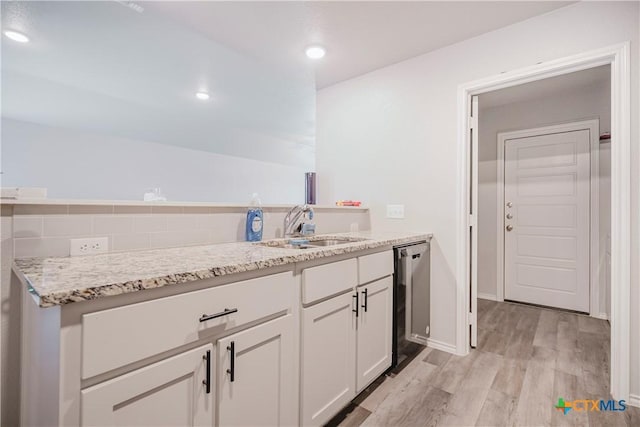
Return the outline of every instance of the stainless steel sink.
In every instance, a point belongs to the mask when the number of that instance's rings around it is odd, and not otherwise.
[[[363,241],[368,239],[363,238],[347,237],[337,237],[311,237],[308,242],[300,244],[292,244],[290,240],[271,240],[258,243],[258,245],[277,248],[288,249],[309,249],[333,246]]]
[[[327,239],[315,240],[309,241],[308,245],[311,246],[320,246],[318,247],[333,246],[343,244],[351,243],[360,241],[362,240],[345,240],[337,239],[331,238],[333,239]]]
[[[274,247],[278,248],[287,249],[310,249],[315,247],[317,246],[311,246],[307,244],[291,244],[284,242],[282,244],[274,245],[262,245],[265,246]]]

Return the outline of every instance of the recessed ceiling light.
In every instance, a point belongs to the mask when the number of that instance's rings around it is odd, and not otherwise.
[[[195,95],[198,99],[203,100],[207,100],[211,97],[210,96],[207,92],[201,91],[198,92],[197,91]]]
[[[326,49],[321,46],[315,45],[313,46],[309,46],[306,50],[305,52],[307,57],[313,59],[319,59],[324,57],[326,53]]]
[[[5,31],[4,30],[4,35],[10,39],[14,41],[22,43],[26,43],[29,42],[29,37],[22,33],[16,31],[9,30]]]

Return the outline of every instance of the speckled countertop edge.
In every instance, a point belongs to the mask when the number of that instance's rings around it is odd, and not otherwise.
[[[217,277],[318,259],[370,249],[431,239],[431,234],[419,233],[383,233],[359,232],[315,236],[326,238],[335,237],[342,238],[367,239],[339,245],[300,250],[265,246],[244,242],[129,252],[110,253],[92,256],[74,257],[27,258],[14,260],[13,270],[38,301],[40,307],[49,307],[96,299],[109,296],[123,294]]]

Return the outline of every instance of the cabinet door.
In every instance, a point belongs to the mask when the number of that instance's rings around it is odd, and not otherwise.
[[[219,382],[218,405],[218,426],[273,426],[297,424],[297,415],[298,411],[296,394],[295,357],[293,316],[289,314],[222,339],[218,341],[218,374]]]
[[[81,417],[83,426],[95,426],[99,425],[122,426],[212,426],[214,419],[214,387],[208,394],[204,382],[207,377],[207,352],[209,352],[209,363],[213,364],[213,344],[208,344],[197,348],[83,390],[81,399]]]
[[[303,310],[302,386],[302,425],[308,426],[324,424],[355,397],[355,344],[356,316],[352,311],[355,303],[352,291]]]
[[[392,302],[393,297],[392,288],[393,284],[392,277],[388,276],[372,283],[358,288],[360,305],[357,335],[357,392],[361,391],[388,368],[391,366],[392,349]]]

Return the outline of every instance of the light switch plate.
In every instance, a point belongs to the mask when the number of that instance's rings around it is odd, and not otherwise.
[[[387,218],[402,219],[404,218],[404,205],[387,205]]]

